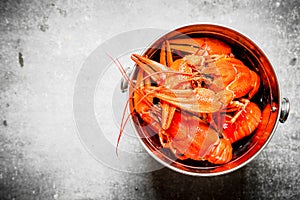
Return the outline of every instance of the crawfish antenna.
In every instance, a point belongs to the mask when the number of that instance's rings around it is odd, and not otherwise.
[[[125,80],[133,87],[133,83],[131,82],[130,78],[127,74],[124,68],[120,62],[117,58],[115,59],[110,55],[107,53],[106,53],[111,59],[115,64],[118,68],[122,75]]]
[[[122,116],[122,120],[121,120],[119,136],[118,136],[116,148],[116,154],[118,157],[118,148],[122,134],[123,134],[125,127],[130,117],[130,114],[125,118],[126,111],[128,107],[129,101],[129,99],[128,99],[125,106]],[[107,53],[106,53],[108,57],[112,58],[111,59],[118,68],[122,75],[125,80],[132,86],[133,86],[133,84],[130,79],[130,77],[129,77],[124,69],[124,68],[120,62],[117,58],[115,59],[110,55]]]

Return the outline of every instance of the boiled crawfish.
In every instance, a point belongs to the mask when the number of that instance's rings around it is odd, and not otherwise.
[[[261,111],[255,103],[251,102],[251,98],[257,93],[260,85],[260,79],[258,75],[233,56],[229,46],[221,41],[213,38],[196,38],[191,39],[177,39],[163,42],[159,62],[150,59],[136,54],[131,55],[132,59],[139,67],[135,85],[129,78],[125,77],[130,84],[133,89],[133,104],[131,113],[136,112],[158,135],[162,147],[167,148],[179,159],[206,160],[214,164],[223,164],[229,162],[232,158],[232,148],[231,144],[252,133],[260,123]],[[180,59],[173,60],[172,50],[178,55],[183,55]],[[159,103],[154,103],[154,98],[159,99]],[[123,75],[127,76],[123,69],[120,69]]]
[[[221,164],[229,162],[232,158],[232,147],[229,141],[223,138],[219,138],[219,134],[206,123],[198,117],[185,112],[175,111],[170,127],[164,131],[161,126],[161,105],[154,105],[151,95],[138,95],[147,93],[141,88],[135,90],[135,101],[136,102],[134,108],[138,113],[144,122],[146,122],[151,129],[158,134],[161,144],[165,148],[169,148],[176,158],[183,160],[187,159],[191,159],[200,161],[205,160],[215,164]]]

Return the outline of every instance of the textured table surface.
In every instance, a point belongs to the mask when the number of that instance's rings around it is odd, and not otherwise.
[[[223,1],[198,1],[194,0],[182,1],[94,1],[85,2],[80,0],[54,1],[11,1],[0,2],[0,151],[0,199],[221,199],[300,199],[300,100],[299,96],[300,80],[300,2],[296,0],[239,1],[235,0]],[[227,175],[210,178],[189,177],[163,168],[149,172],[133,173],[115,169],[97,161],[84,147],[78,136],[74,119],[73,104],[74,86],[84,62],[97,47],[114,36],[124,32],[144,28],[173,29],[189,23],[209,22],[223,24],[241,31],[253,39],[267,54],[277,73],[283,97],[288,97],[291,102],[291,110],[287,122],[279,125],[271,141],[261,154],[245,167]],[[147,163],[138,163],[142,172]],[[128,163],[136,161],[127,160]]]

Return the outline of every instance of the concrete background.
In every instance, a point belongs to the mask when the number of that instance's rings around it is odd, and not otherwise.
[[[300,199],[300,109],[299,91],[300,85],[300,4],[299,0],[225,1],[198,1],[194,0],[184,1],[84,1],[78,0],[54,1],[12,1],[2,0],[0,4],[0,150],[0,199],[221,199]],[[142,28],[150,28],[173,29],[189,23],[198,23],[200,22],[213,22],[230,26],[250,36],[267,54],[277,73],[283,97],[288,97],[291,102],[291,111],[287,122],[279,125],[273,138],[265,150],[252,162],[236,172],[223,176],[211,178],[199,178],[182,175],[165,168],[151,172],[134,174],[112,169],[95,160],[83,146],[77,134],[73,116],[72,98],[77,75],[87,56],[106,40],[119,33]]]

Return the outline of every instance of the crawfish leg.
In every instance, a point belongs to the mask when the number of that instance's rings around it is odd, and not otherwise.
[[[245,109],[246,107],[250,102],[248,99],[241,99],[240,102],[241,100],[243,107],[242,105],[242,109],[241,107],[238,112],[234,115],[231,121],[231,123],[234,123],[236,120],[242,113]]]
[[[170,125],[174,115],[176,108],[176,106],[171,105],[165,101],[162,101],[162,119],[161,121],[162,125],[162,129],[166,130],[167,129],[168,129]],[[160,63],[169,67],[172,66],[173,62],[173,60],[170,45],[168,41],[167,41],[163,43],[162,46],[160,57]]]

